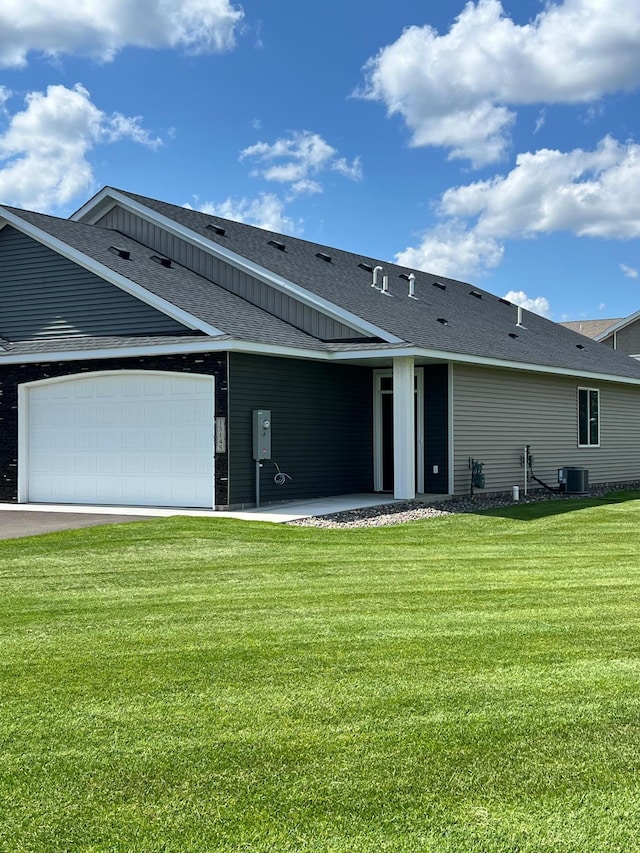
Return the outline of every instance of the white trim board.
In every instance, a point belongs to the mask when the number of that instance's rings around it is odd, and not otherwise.
[[[332,351],[307,349],[290,346],[233,340],[221,335],[219,340],[206,340],[201,343],[146,344],[141,346],[114,347],[92,350],[85,349],[62,351],[49,350],[36,353],[22,354],[0,351],[0,364],[14,364],[145,356],[149,355],[194,354],[223,351],[322,361],[344,362],[369,360],[373,362],[388,361],[395,357],[410,356],[415,358],[417,364],[432,362],[473,365],[507,369],[528,373],[535,373],[622,384],[640,386],[640,378],[558,368],[485,357],[478,357],[416,347],[386,347],[368,350]]]

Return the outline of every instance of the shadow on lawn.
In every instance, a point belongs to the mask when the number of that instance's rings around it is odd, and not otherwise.
[[[640,490],[627,490],[625,491],[610,492],[600,497],[588,497],[566,496],[550,498],[546,500],[540,500],[530,503],[521,503],[508,506],[484,510],[478,510],[477,514],[502,517],[514,520],[529,521],[560,515],[586,509],[631,501],[640,500]]]

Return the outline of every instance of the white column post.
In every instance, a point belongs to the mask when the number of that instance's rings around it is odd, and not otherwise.
[[[394,499],[415,499],[415,428],[414,359],[410,357],[395,357],[393,361],[393,414],[394,436]]]

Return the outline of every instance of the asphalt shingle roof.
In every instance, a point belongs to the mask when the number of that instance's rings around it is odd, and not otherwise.
[[[616,319],[581,320],[577,321],[568,321],[561,324],[565,327],[581,334],[589,338],[594,339],[621,321],[624,318]]]
[[[280,234],[119,190],[123,195],[273,272],[386,330],[406,342],[426,349],[556,368],[640,378],[640,363],[599,343],[586,343],[583,335],[531,312],[523,311],[523,328],[517,327],[517,308],[494,295],[467,283]],[[382,266],[389,279],[390,297],[371,287],[372,274],[358,264]],[[401,275],[415,274],[415,299],[408,298],[408,283]],[[224,237],[206,226],[212,224],[224,229]],[[285,245],[284,252],[270,244],[271,239]],[[330,263],[318,256],[317,252],[329,256]]]
[[[314,338],[210,281],[173,262],[169,269],[150,259],[158,254],[140,243],[113,230],[14,208],[5,208],[16,216],[35,226],[163,299],[234,338],[262,343],[277,344],[317,349],[319,344]],[[111,247],[123,248],[131,253],[128,260],[111,251]]]
[[[534,313],[523,311],[523,327],[517,326],[517,307],[470,284],[265,230],[119,190],[121,194],[170,219],[211,242],[233,252],[381,328],[407,344],[427,350],[559,369],[640,379],[640,362]],[[306,350],[344,352],[367,349],[374,353],[386,345],[323,342],[175,262],[168,269],[150,259],[154,250],[111,229],[7,207],[14,214],[176,306],[220,330],[230,340],[290,346]],[[381,265],[389,281],[389,296],[371,286],[372,268]],[[408,298],[408,273],[415,274],[415,299]],[[130,251],[130,259],[121,258],[109,248],[115,246]],[[224,235],[215,233],[208,225],[224,228]],[[270,244],[270,240],[284,245],[284,251]],[[39,344],[29,343],[30,351],[36,351]]]

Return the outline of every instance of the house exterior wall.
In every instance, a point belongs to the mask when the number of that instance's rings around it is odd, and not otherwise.
[[[640,354],[640,320],[638,320],[622,328],[615,333],[616,345],[616,349],[626,353],[636,355]],[[608,343],[613,346],[613,335],[604,343]]]
[[[322,340],[347,339],[362,336],[360,332],[325,316],[318,311],[301,303],[290,296],[220,260],[205,251],[128,211],[116,206],[96,223],[102,227],[117,230],[148,247],[174,260],[179,264],[247,300],[313,336]]]
[[[487,492],[508,491],[514,485],[524,485],[524,470],[520,462],[526,445],[531,445],[536,476],[553,486],[557,485],[557,468],[567,466],[588,468],[590,483],[640,480],[640,386],[629,386],[597,381],[469,366],[454,366],[453,370],[454,468],[456,494],[468,494],[470,487],[469,457],[483,462]],[[578,447],[577,387],[595,388],[600,390],[600,447]]]
[[[18,476],[18,386],[23,383],[49,378],[107,370],[155,370],[202,374],[215,376],[215,397],[214,406],[215,416],[227,418],[227,353],[213,354],[120,358],[71,362],[52,362],[45,364],[22,364],[0,365],[0,501],[17,502]],[[215,496],[216,506],[228,506],[228,452],[215,452]]]
[[[230,501],[232,505],[255,503],[255,462],[252,456],[252,410],[270,409],[272,426],[272,461],[265,461],[261,473],[261,501],[267,502],[373,491],[373,383],[370,368],[231,353],[229,357],[229,409]],[[275,463],[292,478],[280,486],[274,483]]]
[[[173,334],[186,332],[185,327],[181,324],[10,226],[5,226],[0,232],[0,336],[12,341],[100,335],[155,334]]]

